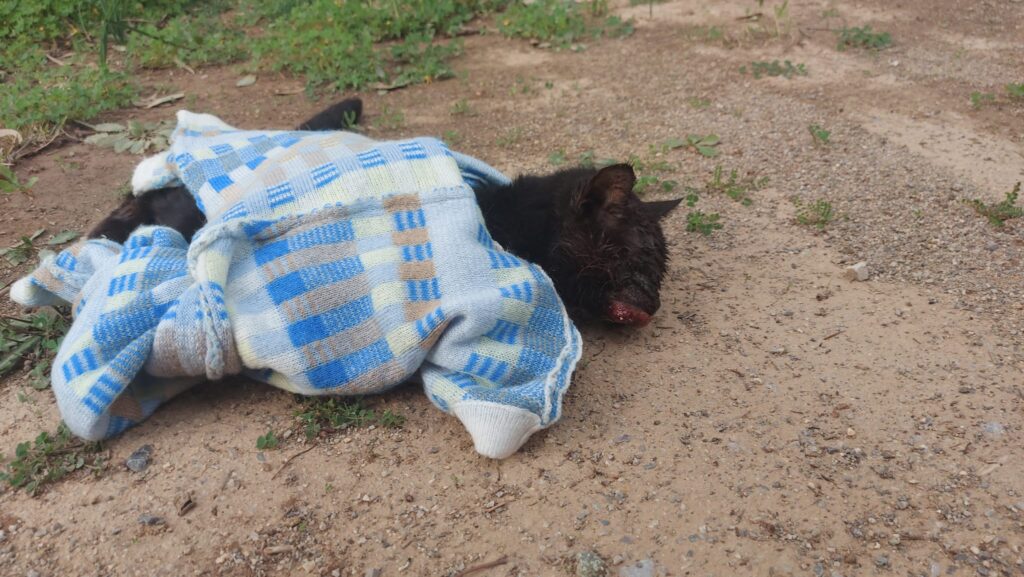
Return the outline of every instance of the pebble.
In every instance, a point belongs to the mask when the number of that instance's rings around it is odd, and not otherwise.
[[[882,568],[888,567],[890,562],[888,556],[884,555],[879,555],[875,557],[874,562],[877,567]]]
[[[607,573],[607,568],[605,562],[601,556],[592,551],[582,551],[576,555],[576,577],[604,577]]]
[[[379,568],[367,568],[364,574],[364,577],[380,577],[382,574],[382,570]]]
[[[988,422],[983,425],[983,429],[984,433],[990,436],[995,437],[1001,437],[1005,432],[1005,427],[1001,423],[997,422]]]
[[[865,281],[869,279],[870,273],[866,262],[862,261],[851,266],[845,267],[843,275],[845,279],[852,281]]]
[[[635,563],[623,566],[619,570],[619,577],[654,577],[654,572],[655,566],[653,561],[649,559],[645,559]]]
[[[166,521],[161,517],[148,514],[143,514],[138,517],[138,522],[143,525],[150,526],[163,525]]]
[[[140,473],[144,471],[148,468],[153,450],[153,446],[149,444],[146,444],[134,451],[128,458],[125,463],[128,469],[134,472]]]
[[[40,577],[40,573],[38,571],[34,570],[30,570],[26,573],[26,577]]]

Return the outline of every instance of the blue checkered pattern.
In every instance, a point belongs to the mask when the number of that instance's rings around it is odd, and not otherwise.
[[[177,232],[161,227],[140,228],[122,247],[105,240],[82,241],[43,264],[28,279],[35,291],[78,303],[75,322],[58,355],[52,381],[65,419],[76,434],[101,439],[139,422],[172,395],[202,379],[241,373],[303,395],[383,392],[420,372],[428,395],[442,410],[459,413],[461,407],[500,406],[534,415],[539,427],[554,423],[580,351],[579,338],[547,276],[539,268],[499,249],[485,230],[469,184],[507,180],[481,162],[450,151],[440,141],[429,139],[379,143],[348,133],[244,132],[185,112],[164,163],[172,175],[153,173],[152,182],[184,182],[208,216],[209,224],[195,236],[191,248]]]

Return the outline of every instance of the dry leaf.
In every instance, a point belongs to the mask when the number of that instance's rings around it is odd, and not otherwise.
[[[256,81],[256,75],[247,75],[238,80],[236,83],[236,87],[244,87],[253,85]]]

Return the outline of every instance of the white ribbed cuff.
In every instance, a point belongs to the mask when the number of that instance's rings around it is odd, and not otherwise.
[[[474,442],[475,450],[482,455],[494,459],[504,459],[515,453],[533,433],[543,428],[539,416],[522,408],[485,401],[461,401],[454,405],[452,411],[469,432]]]
[[[27,276],[20,279],[13,284],[10,289],[10,299],[16,303],[26,307],[53,306],[65,304],[65,301],[59,297],[33,284],[30,277]]]

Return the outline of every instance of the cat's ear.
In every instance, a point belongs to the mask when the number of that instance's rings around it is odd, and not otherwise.
[[[681,203],[683,198],[678,199],[662,201],[644,202],[642,206],[644,211],[649,215],[659,220],[664,217]]]
[[[612,224],[617,221],[632,191],[636,178],[633,167],[628,164],[616,164],[602,169],[595,175],[591,179],[580,192],[576,199],[575,203],[578,210],[583,215],[597,218],[606,224]]]

